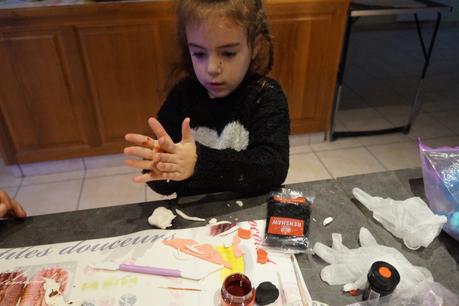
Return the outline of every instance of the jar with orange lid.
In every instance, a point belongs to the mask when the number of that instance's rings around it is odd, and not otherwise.
[[[362,296],[362,300],[368,300],[377,298],[391,294],[394,291],[400,280],[400,276],[398,272],[395,267],[388,263],[383,261],[378,261],[373,263],[368,273],[367,278],[368,282]]]

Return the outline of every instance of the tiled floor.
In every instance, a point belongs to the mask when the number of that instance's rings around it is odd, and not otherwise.
[[[326,179],[336,177],[420,166],[416,140],[419,136],[430,146],[448,145],[459,147],[459,27],[445,27],[440,30],[430,69],[421,94],[422,110],[409,135],[397,134],[355,138],[345,138],[332,142],[325,142],[323,133],[291,136],[290,168],[286,183]],[[415,93],[416,79],[422,68],[422,54],[415,30],[376,31],[352,33],[342,102],[338,113],[337,126],[338,130],[368,129],[390,127],[406,122],[410,103]],[[117,155],[69,160],[59,162],[17,166],[6,168],[0,159],[0,186],[23,203],[30,215],[41,214],[154,200],[163,198],[141,184],[134,184],[131,179],[136,171],[121,165],[124,158],[121,154]],[[55,170],[61,167],[73,171],[49,174],[51,168]],[[24,178],[11,175],[23,172]]]

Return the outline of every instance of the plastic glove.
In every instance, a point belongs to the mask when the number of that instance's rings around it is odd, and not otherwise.
[[[355,289],[364,289],[367,281],[367,274],[372,264],[377,261],[384,261],[394,266],[400,274],[400,282],[397,287],[396,291],[409,288],[425,280],[433,281],[432,275],[427,268],[412,265],[399,251],[394,248],[378,244],[373,236],[366,228],[362,227],[359,234],[360,248],[353,249],[349,249],[342,244],[342,234],[332,233],[332,246],[331,248],[319,242],[314,245],[313,249],[314,253],[325,261],[330,264],[322,269],[321,274],[321,279],[331,285],[337,285],[344,284],[343,291],[349,291]]]
[[[395,236],[403,240],[406,247],[413,250],[420,248],[421,246],[426,247],[437,237],[447,220],[445,216],[435,215],[421,198],[417,197],[413,197],[403,201],[397,201],[390,198],[384,199],[380,197],[374,197],[370,195],[358,188],[353,188],[352,192],[356,199],[360,201],[366,208],[373,212],[373,217],[378,221],[389,231]]]

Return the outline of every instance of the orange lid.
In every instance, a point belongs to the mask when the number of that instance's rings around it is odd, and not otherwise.
[[[385,278],[390,278],[392,275],[392,273],[390,269],[386,267],[379,267],[378,271],[381,276]]]

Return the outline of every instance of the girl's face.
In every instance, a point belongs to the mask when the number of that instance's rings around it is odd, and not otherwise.
[[[190,53],[195,74],[200,83],[207,89],[210,98],[218,98],[225,97],[238,87],[246,74],[252,58],[252,51],[247,42],[246,34],[243,28],[225,17],[215,17],[197,24],[191,24],[186,27],[186,33],[189,51]]]

